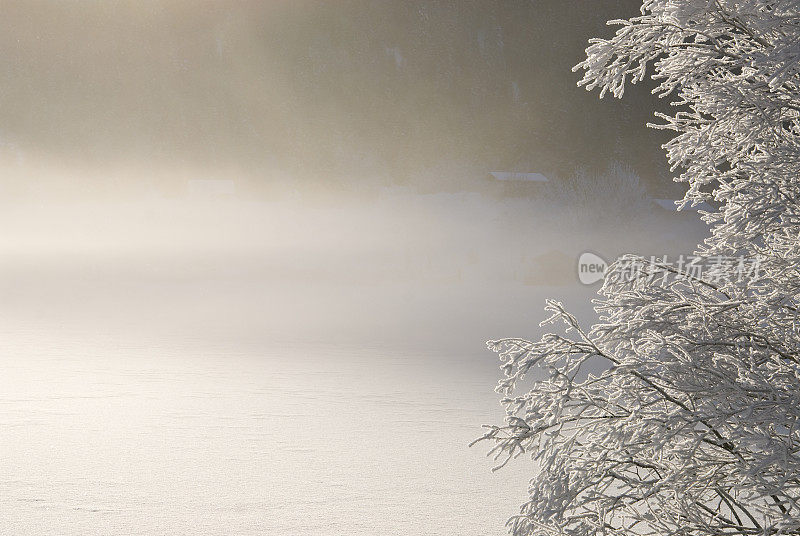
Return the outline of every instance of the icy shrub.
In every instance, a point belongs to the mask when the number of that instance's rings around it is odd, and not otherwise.
[[[628,166],[615,161],[604,173],[591,173],[585,170],[579,170],[573,177],[563,180],[556,180],[551,183],[546,201],[551,209],[556,210],[561,221],[565,216],[568,220],[581,225],[615,225],[646,214],[649,208],[649,200],[646,190],[637,174]]]

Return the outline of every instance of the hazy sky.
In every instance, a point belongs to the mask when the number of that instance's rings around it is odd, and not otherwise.
[[[601,103],[574,85],[579,76],[569,70],[580,59],[588,37],[608,32],[603,23],[610,16],[625,16],[636,3],[605,0],[565,10],[552,0],[537,2],[391,2],[384,0],[335,2],[284,0],[228,2],[194,1],[35,1],[6,3],[0,23],[0,161],[17,173],[42,164],[62,170],[132,172],[166,188],[186,175],[214,169],[263,183],[285,180],[356,184],[383,182],[422,184],[432,190],[461,188],[491,169],[515,169],[567,175],[581,166],[602,168],[615,159],[631,164],[649,181],[663,177],[659,134],[643,130],[649,115],[646,92],[626,103]],[[5,172],[3,182],[16,182]]]

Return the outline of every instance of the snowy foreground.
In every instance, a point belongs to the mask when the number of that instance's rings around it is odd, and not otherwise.
[[[580,286],[559,263],[581,248],[603,253],[603,243],[581,244],[579,228],[559,237],[542,216],[503,206],[472,206],[475,198],[379,201],[369,209],[240,205],[234,210],[181,209],[173,205],[46,208],[25,207],[4,214],[2,224],[21,231],[2,245],[10,253],[0,276],[0,428],[0,532],[17,535],[188,534],[366,534],[504,534],[505,517],[522,500],[528,471],[524,462],[493,475],[482,450],[466,448],[484,423],[496,421],[501,412],[492,388],[498,376],[494,355],[482,348],[483,339],[512,335],[536,336],[544,296],[561,296],[573,307],[589,297],[596,288]],[[656,235],[676,249],[682,241],[660,228]],[[543,263],[556,262],[545,277]]]
[[[510,479],[489,475],[487,460],[465,446],[476,434],[476,425],[491,418],[495,403],[487,388],[490,376],[463,369],[455,358],[370,348],[354,350],[339,347],[223,348],[186,340],[180,347],[152,341],[145,347],[115,340],[92,340],[84,335],[50,335],[42,345],[42,334],[32,330],[27,333],[3,334],[4,373],[0,382],[0,424],[3,428],[0,492],[3,533],[21,535],[62,534],[279,534],[500,534],[506,507],[524,487],[524,477]]]

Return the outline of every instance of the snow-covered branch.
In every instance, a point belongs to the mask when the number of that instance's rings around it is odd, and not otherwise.
[[[710,201],[719,208],[704,216],[711,233],[696,253],[704,257],[740,255],[758,262],[759,271],[745,278],[704,278],[656,265],[671,277],[622,277],[622,258],[611,267],[595,306],[601,322],[587,330],[556,301],[548,301],[549,323],[562,326],[563,332],[547,334],[538,343],[512,338],[488,343],[501,359],[503,375],[498,388],[507,415],[505,425],[489,427],[481,439],[495,443],[491,453],[502,463],[527,452],[536,466],[529,499],[509,522],[515,535],[547,534],[742,535],[800,533],[800,223],[800,2],[784,0],[646,0],[640,16],[623,22],[613,39],[591,41],[584,63],[583,86],[622,98],[626,84],[651,75],[659,84],[655,91],[677,105],[674,116],[662,115],[659,127],[677,132],[665,146],[670,162],[688,188],[684,203]],[[586,367],[600,359],[607,364],[600,373],[590,373]]]

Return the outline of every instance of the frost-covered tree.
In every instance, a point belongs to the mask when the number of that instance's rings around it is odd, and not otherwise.
[[[710,201],[716,209],[704,216],[711,234],[696,252],[701,261],[722,267],[715,272],[627,257],[612,264],[595,305],[600,322],[587,330],[557,302],[549,301],[550,320],[566,328],[534,342],[511,338],[488,343],[500,355],[504,376],[498,388],[506,411],[505,425],[488,427],[485,437],[502,463],[523,453],[531,453],[535,467],[528,500],[509,522],[513,534],[771,535],[800,533],[800,206],[800,3],[796,0],[646,0],[638,17],[622,21],[614,38],[590,42],[581,84],[621,98],[626,84],[653,76],[660,96],[672,99],[679,110],[656,126],[678,133],[666,146],[670,162],[689,188],[683,202]],[[725,265],[719,259],[743,259]]]
[[[563,220],[577,222],[581,224],[598,225],[602,219],[604,223],[611,225],[623,223],[642,216],[652,210],[652,200],[648,198],[646,188],[639,176],[633,169],[615,160],[604,172],[591,172],[585,169],[579,169],[570,179],[557,181],[550,187],[547,201],[558,207]]]

